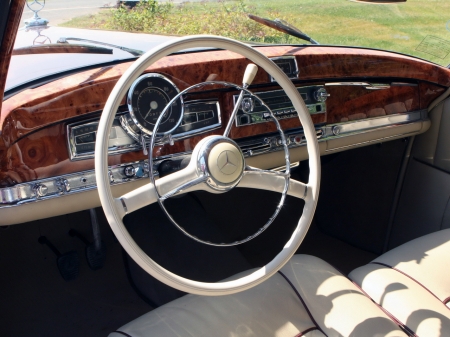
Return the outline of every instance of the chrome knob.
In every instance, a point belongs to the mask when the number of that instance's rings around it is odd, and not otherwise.
[[[241,108],[243,112],[248,113],[252,111],[253,111],[254,105],[253,100],[251,98],[247,97],[245,99],[244,97],[241,103]]]
[[[341,131],[341,130],[340,126],[337,126],[337,125],[333,127],[332,130],[333,134],[337,136],[340,135]]]
[[[70,185],[67,179],[63,178],[60,178],[56,180],[55,184],[57,188],[60,193],[65,193],[70,191],[71,189]]]
[[[135,170],[134,166],[130,165],[124,168],[124,174],[127,178],[131,178],[135,176],[136,172],[136,168]]]
[[[108,174],[110,182],[111,183],[113,183],[115,180],[113,173],[110,169],[108,172]]]
[[[44,197],[48,192],[48,187],[46,185],[42,184],[36,184],[33,188],[33,189],[35,193],[38,198],[40,197]]]
[[[314,94],[315,99],[319,102],[325,102],[330,95],[325,88],[319,88]]]

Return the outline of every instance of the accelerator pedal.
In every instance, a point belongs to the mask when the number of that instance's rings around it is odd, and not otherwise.
[[[60,251],[44,236],[40,236],[38,240],[40,244],[46,245],[54,252],[57,257],[57,267],[61,275],[65,281],[75,280],[79,276],[80,261],[78,253],[75,251],[70,251],[61,255]]]

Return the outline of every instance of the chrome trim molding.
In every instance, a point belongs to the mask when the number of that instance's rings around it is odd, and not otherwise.
[[[94,157],[94,151],[90,151],[81,153],[77,150],[76,137],[81,135],[75,135],[75,132],[79,129],[86,127],[91,127],[96,129],[91,131],[95,134],[98,126],[99,118],[96,118],[85,121],[68,124],[66,127],[67,141],[69,151],[69,157],[71,161],[78,160],[88,159]],[[111,138],[110,141],[111,145],[108,151],[110,155],[118,154],[127,152],[139,150],[141,147],[141,145],[128,137],[119,137],[124,139],[123,144],[117,144],[115,140],[120,139],[116,137],[117,138]],[[115,125],[117,126],[113,126],[114,131],[111,132],[112,136],[122,132],[120,131],[124,128],[119,125]],[[123,113],[115,118],[118,123],[123,115]],[[95,140],[91,143],[95,145]],[[128,136],[128,133],[125,129],[125,132]]]
[[[366,132],[382,130],[388,128],[399,126],[410,123],[419,122],[428,120],[428,111],[425,109],[406,113],[370,118],[366,119],[332,124],[316,128],[317,137],[319,142],[345,137]],[[280,137],[275,135],[271,136],[266,136],[246,141],[237,141],[242,150],[245,157],[247,157],[279,151],[283,150]],[[307,145],[302,129],[285,132],[289,149]]]
[[[128,137],[128,140],[124,141],[124,144],[114,144],[115,139],[111,138],[110,141],[112,144],[108,151],[109,155],[113,155],[128,152],[140,150],[142,149],[142,144],[139,136],[144,135],[146,145],[150,144],[150,138],[147,134],[141,133],[139,129],[135,130],[133,127],[134,123],[129,113],[125,112],[117,115],[115,119],[119,125],[112,126],[116,129],[112,134],[119,134],[122,128]],[[67,133],[67,141],[69,152],[69,156],[71,161],[94,158],[94,151],[90,151],[82,153],[78,153],[76,146],[75,131],[82,128],[91,126],[97,129],[99,118],[95,118],[85,121],[68,124],[66,127]],[[188,112],[190,107],[201,104],[208,105],[214,105],[217,112],[217,118],[218,122],[213,124],[191,130],[173,135],[172,139],[176,141],[220,128],[222,124],[221,109],[219,102],[215,100],[196,100],[187,102],[186,101],[184,110]]]
[[[0,189],[0,208],[7,207],[11,207],[26,203],[39,201],[82,192],[92,190],[97,188],[95,174],[95,170],[88,170],[70,174],[37,180],[19,184],[13,186]],[[148,160],[135,162],[111,166],[108,173],[110,176],[110,185],[117,185],[150,177],[149,176],[149,169]],[[124,171],[129,167],[133,167],[135,172],[133,177],[127,176]],[[168,158],[169,156],[159,157],[154,166],[158,166],[164,160]],[[182,158],[187,154],[178,154],[170,157],[171,158]],[[158,171],[154,172],[158,177]],[[65,186],[62,190],[61,186]]]
[[[35,202],[95,189],[97,187],[94,169],[80,172],[22,183],[11,187],[0,188],[0,208],[17,206],[26,203]],[[418,122],[428,121],[428,111],[424,109],[405,113],[348,122],[332,124],[316,128],[317,136],[320,142],[367,132],[374,132]],[[290,148],[306,145],[302,131],[295,131],[287,132],[284,141],[278,136],[265,136],[249,141],[237,141],[245,157],[248,157],[283,150],[283,141]],[[149,177],[150,168],[147,160],[142,161],[110,166],[111,185],[121,184]],[[158,157],[154,163],[154,175],[158,176],[157,166],[164,160],[175,158],[181,158],[191,153],[185,152],[172,155]],[[371,143],[398,137],[400,135],[396,135],[327,150],[327,153],[333,152],[358,145]],[[136,174],[132,177],[125,175],[126,168],[131,166]],[[336,128],[339,128],[340,132],[335,133]],[[415,132],[403,136],[409,136]]]

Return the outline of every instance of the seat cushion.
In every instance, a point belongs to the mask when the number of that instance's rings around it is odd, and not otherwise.
[[[352,271],[350,276],[375,302],[379,304],[404,325],[408,328],[410,332],[420,336],[425,336],[429,337],[438,336],[449,336],[450,328],[450,311],[443,303],[433,296],[420,285],[406,276],[390,268],[375,264],[369,264]]]
[[[412,278],[430,291],[443,302],[447,304],[450,300],[450,229],[435,232],[411,241],[400,246],[382,255],[372,262],[385,265],[400,271]]]
[[[450,309],[446,306],[450,292],[449,260],[450,256],[450,230],[444,230],[420,238],[407,243],[392,250],[376,259],[369,264],[356,269],[350,273],[349,277],[363,289],[371,298],[408,329],[410,333],[420,336],[450,336]]]
[[[318,258],[306,255],[295,255],[281,271],[263,283],[251,289],[237,294],[217,297],[204,297],[193,295],[187,295],[150,312],[129,323],[110,335],[110,337],[129,336],[135,337],[152,336],[297,336],[315,337],[320,336],[366,336],[389,337],[406,335],[382,310],[363,294],[361,290],[331,266]]]

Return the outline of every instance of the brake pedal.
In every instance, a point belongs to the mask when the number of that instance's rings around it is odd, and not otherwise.
[[[101,269],[104,265],[106,257],[106,246],[101,239],[101,237],[95,209],[90,209],[91,222],[94,240],[91,244],[84,236],[74,229],[70,229],[69,234],[72,237],[76,237],[82,241],[86,245],[85,252],[87,261],[89,266],[92,270],[96,270]]]
[[[61,255],[60,251],[44,236],[40,236],[38,240],[40,244],[46,245],[54,252],[57,257],[57,267],[61,275],[65,281],[73,280],[77,278],[79,274],[80,261],[78,253],[75,251],[70,251]]]

